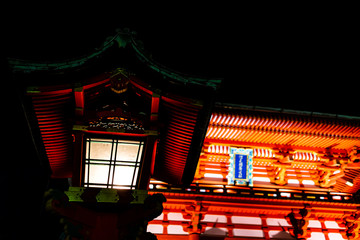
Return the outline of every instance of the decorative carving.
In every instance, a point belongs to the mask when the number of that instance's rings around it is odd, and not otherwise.
[[[319,155],[325,161],[322,165],[318,166],[318,173],[319,179],[318,177],[319,186],[324,188],[328,188],[335,185],[338,178],[340,178],[344,176],[345,175],[344,170],[345,169],[347,165],[347,161],[345,161],[339,158],[339,159],[332,154],[329,149],[329,151],[325,153],[319,153]],[[335,174],[333,173],[338,172]]]
[[[200,198],[197,198],[193,204],[185,208],[185,212],[191,216],[191,219],[190,224],[187,228],[187,230],[189,233],[190,234],[200,234],[202,231],[203,230],[201,225],[200,222],[202,220],[203,216],[207,211],[208,208],[207,208],[203,206]]]
[[[299,240],[304,240],[309,237],[310,237],[310,233],[306,231],[309,223],[309,219],[311,215],[311,206],[307,204],[305,204],[303,209],[296,210],[292,210],[292,212],[288,214],[285,218],[288,222],[288,223],[292,225],[293,229],[289,229],[290,234],[294,237]]]
[[[317,153],[325,161],[322,165],[318,166],[318,173],[319,179],[318,177],[319,186],[325,188],[333,187],[336,183],[337,179],[341,178],[341,177],[345,176],[345,169],[356,169],[360,168],[360,152],[359,147],[355,146],[348,151],[348,156],[344,156],[331,152],[331,149],[329,149],[324,153]]]
[[[275,174],[274,182],[275,184],[280,185],[282,186],[287,184],[287,180],[285,178],[286,168],[282,167],[283,166],[276,165],[274,164],[275,167],[277,167]]]
[[[356,212],[346,212],[343,217],[343,222],[346,228],[346,234],[349,240],[350,239],[359,239],[360,237],[360,207],[358,207]]]
[[[120,94],[125,92],[128,90],[128,86],[130,81],[129,78],[131,74],[124,69],[122,68],[117,68],[114,72],[112,76],[110,77],[111,89],[114,92]]]
[[[88,122],[89,127],[94,128],[102,128],[127,131],[143,132],[147,121],[147,116],[142,109],[134,110],[136,107],[132,106],[132,110],[130,112],[127,100],[122,102],[120,98],[119,101],[114,103],[115,102],[108,103],[107,101],[103,102],[96,107],[96,109],[87,112],[86,118]]]
[[[144,128],[141,122],[134,119],[132,119],[121,117],[112,117],[108,116],[110,117],[103,117],[97,120],[90,121],[89,123],[89,127],[94,128],[116,129],[122,129],[126,131],[137,132],[143,132]]]
[[[356,146],[352,147],[354,148],[351,148],[348,154],[349,154],[349,157],[350,163],[359,163],[360,161],[360,147]]]
[[[287,180],[285,177],[286,173],[286,169],[291,167],[293,161],[293,157],[294,151],[290,150],[284,150],[274,149],[273,152],[278,160],[278,161],[273,164],[275,168],[275,175],[273,181],[275,184],[279,185],[283,185],[287,184]]]

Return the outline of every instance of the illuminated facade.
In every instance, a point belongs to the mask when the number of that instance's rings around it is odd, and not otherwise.
[[[324,239],[328,240],[349,239],[359,239],[359,211],[360,203],[356,194],[360,186],[358,178],[360,173],[359,156],[360,131],[359,118],[353,117],[342,117],[320,114],[291,111],[279,111],[264,108],[255,109],[244,106],[227,106],[220,103],[213,112],[207,131],[194,180],[190,186],[180,189],[165,183],[153,180],[151,187],[153,192],[163,192],[168,200],[162,215],[150,223],[148,227],[162,239],[219,239]],[[244,175],[248,170],[247,180],[236,180],[242,166]],[[246,166],[239,160],[233,157],[237,154],[248,160]]]
[[[65,231],[66,237],[85,239],[154,239],[154,234],[160,239],[298,239],[325,240],[359,239],[360,218],[360,205],[358,201],[360,166],[360,119],[356,117],[231,105],[216,103],[214,96],[222,80],[197,78],[165,68],[146,55],[133,33],[121,31],[100,49],[85,58],[58,63],[42,64],[13,59],[9,61],[15,77],[25,83],[24,99],[29,119],[33,122],[33,131],[38,133],[38,147],[43,150],[47,158],[53,179],[65,179],[70,181],[70,188],[62,195],[51,189],[47,194],[47,207],[50,212],[55,212],[64,218]]]

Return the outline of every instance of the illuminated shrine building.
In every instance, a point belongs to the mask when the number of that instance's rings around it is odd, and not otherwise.
[[[167,69],[147,56],[133,34],[121,31],[101,49],[84,59],[44,65],[13,59],[8,60],[14,77],[26,83],[26,93],[23,97],[39,149],[46,156],[53,179],[69,179],[71,185],[60,198],[54,189],[47,193],[47,208],[63,217],[64,228],[74,230],[64,232],[65,236],[80,239],[155,239],[203,239],[296,239],[327,240],[360,239],[360,205],[359,201],[360,177],[360,117],[243,106],[216,102],[214,96],[222,80],[196,78]],[[112,58],[100,57],[109,55],[118,57]],[[47,82],[49,78],[55,81]]]
[[[221,239],[294,239],[295,235],[299,239],[359,239],[360,217],[359,200],[354,195],[359,189],[360,160],[359,141],[360,127],[358,118],[344,117],[335,118],[324,114],[309,114],[291,111],[285,112],[271,111],[263,108],[258,110],[244,107],[230,107],[219,103],[212,113],[193,182],[189,187],[180,188],[152,179],[150,189],[155,192],[162,191],[167,198],[162,216],[149,223],[148,229],[159,234],[158,239],[187,239],[188,234],[193,239],[199,239],[190,234],[199,234],[201,240],[203,236],[215,236]],[[178,236],[172,238],[173,234],[181,234],[182,238]]]

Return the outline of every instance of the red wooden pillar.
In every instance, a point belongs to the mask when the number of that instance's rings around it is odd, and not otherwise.
[[[168,216],[169,210],[163,210],[163,224],[162,222],[163,228],[163,234],[166,235],[168,234],[168,224],[169,226]]]
[[[189,206],[185,207],[185,212],[189,214],[191,216],[191,220],[190,225],[188,228],[189,235],[189,239],[195,240],[200,238],[200,235],[202,231],[202,227],[201,223],[200,223],[203,218],[203,217],[207,210],[208,209],[204,207],[202,203],[202,199],[201,198],[197,198],[194,202],[194,203]]]
[[[73,158],[74,156],[73,164],[72,185],[76,187],[80,187],[82,183],[82,175],[83,173],[82,168],[83,150],[84,152],[83,141],[83,132],[77,131],[73,134],[73,140],[74,148]],[[77,124],[82,123],[84,114],[84,108],[85,104],[84,95],[84,91],[83,87],[78,87],[73,90],[75,102],[75,113],[76,121],[75,121]]]
[[[148,136],[145,148],[143,162],[142,161],[141,172],[138,187],[139,189],[148,190],[149,184],[153,169],[154,165],[154,160],[155,162],[154,156],[156,149],[157,141],[156,136]]]
[[[267,216],[263,214],[260,214],[260,216],[262,223],[262,231],[263,229],[265,239],[268,240],[270,239],[269,233],[269,229],[266,221]]]
[[[84,115],[84,108],[85,104],[84,95],[84,91],[83,87],[79,87],[74,89],[75,103],[75,114],[77,118],[77,121],[81,120]]]
[[[227,225],[228,233],[228,237],[233,237],[233,232],[234,226],[232,222],[232,215],[234,215],[230,212],[226,212],[225,214],[227,219]]]
[[[73,154],[74,158],[73,163],[72,185],[75,187],[80,187],[82,184],[83,172],[82,165],[83,167],[82,159],[83,161],[84,147],[84,133],[80,131],[76,131],[73,135],[74,152]]]
[[[152,96],[151,107],[151,114],[150,119],[152,126],[156,128],[158,126],[156,126],[157,124],[159,111],[160,95],[155,93],[154,92]]]
[[[318,220],[319,220],[321,224],[322,232],[324,235],[326,240],[330,240],[329,236],[328,235],[329,233],[325,225],[325,219],[323,218],[318,218]]]

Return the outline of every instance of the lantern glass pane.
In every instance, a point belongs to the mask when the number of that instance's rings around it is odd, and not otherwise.
[[[143,141],[134,141],[115,139],[87,138],[86,141],[84,176],[83,182],[85,187],[99,187],[106,188],[129,189],[135,189],[137,184],[138,176],[144,143]]]

